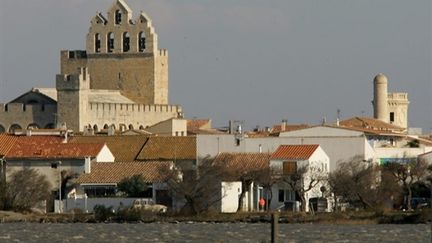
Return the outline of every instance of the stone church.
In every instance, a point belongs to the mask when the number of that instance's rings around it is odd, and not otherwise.
[[[130,129],[143,129],[164,120],[183,117],[181,106],[168,104],[168,50],[158,48],[158,39],[150,18],[142,11],[136,19],[132,19],[132,9],[122,0],[116,0],[109,9],[106,15],[98,13],[93,18],[86,39],[86,50],[64,50],[60,52],[61,57],[60,72],[56,77],[56,88],[34,88],[28,92],[5,104],[0,105],[0,132],[31,128],[53,128],[66,125],[68,129],[78,132],[91,128],[96,131],[110,127],[121,130]]]

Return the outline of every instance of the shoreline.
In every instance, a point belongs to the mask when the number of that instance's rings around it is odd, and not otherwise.
[[[71,213],[59,214],[50,213],[46,214],[26,213],[22,213],[10,211],[0,211],[0,222],[3,223],[170,223],[174,224],[181,223],[271,223],[271,213],[266,212],[260,213],[255,213],[211,214],[193,216],[171,215],[160,215],[152,214],[138,219],[128,220],[124,218],[114,217],[101,221],[96,220],[94,214],[75,214]],[[388,224],[428,224],[432,222],[431,215],[432,210],[428,210],[408,212],[402,212],[396,211],[383,213],[369,212],[363,211],[359,212],[331,213],[320,213],[315,215],[300,213],[279,213],[279,223],[284,224],[317,224],[340,225],[365,225]]]

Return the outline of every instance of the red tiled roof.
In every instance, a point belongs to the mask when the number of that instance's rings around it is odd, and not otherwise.
[[[0,157],[5,156],[8,152],[14,145],[18,137],[16,136],[5,134],[0,134]]]
[[[142,149],[138,155],[136,160],[141,160],[139,161],[148,160],[196,160],[196,137],[149,137],[147,142]]]
[[[277,150],[271,155],[271,159],[298,159],[302,160],[305,159],[309,159],[311,155],[315,152],[319,145],[315,144],[313,145],[283,145],[279,146]]]
[[[92,183],[99,184],[104,184],[119,183],[122,179],[134,176],[135,175],[142,175],[145,181],[149,183],[157,182],[161,182],[165,181],[167,175],[163,172],[174,164],[172,162],[150,161],[144,162],[117,162],[111,163],[91,162],[91,173],[87,174],[82,174],[76,181],[77,183],[82,184],[88,184]]]
[[[7,157],[9,159],[27,158],[38,159],[71,159],[75,158],[96,157],[102,149],[105,144],[81,144],[59,143],[55,143],[35,144],[34,141],[28,141],[30,139],[25,139],[26,141],[19,141],[22,139],[18,139],[13,148],[8,152]]]

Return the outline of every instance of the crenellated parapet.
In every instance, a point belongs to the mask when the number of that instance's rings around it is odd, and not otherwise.
[[[128,104],[108,103],[90,102],[89,109],[94,112],[96,111],[99,112],[107,113],[120,111],[124,111],[138,113],[146,113],[150,112],[161,113],[165,112],[172,113],[182,113],[182,108],[178,105],[157,105],[135,104]]]
[[[72,90],[76,91],[77,90],[86,90],[90,89],[90,76],[87,68],[83,67],[82,67],[78,69],[78,73],[74,74],[58,74],[56,77],[56,87],[58,91]]]

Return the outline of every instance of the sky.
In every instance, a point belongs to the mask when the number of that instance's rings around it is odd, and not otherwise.
[[[171,104],[181,104],[187,118],[211,118],[215,127],[228,125],[228,120],[244,120],[248,128],[271,126],[286,118],[289,123],[319,124],[324,116],[328,122],[336,120],[338,108],[342,119],[358,116],[372,116],[373,79],[376,74],[383,73],[389,77],[389,92],[408,92],[410,101],[409,114],[409,127],[422,127],[425,132],[432,132],[432,0],[280,0],[127,0],[136,18],[142,9],[152,20],[159,39],[159,47],[169,49],[170,86],[169,95]],[[34,87],[55,87],[55,76],[59,71],[60,50],[84,50],[86,35],[92,18],[98,10],[104,14],[115,0],[77,0],[69,1],[47,0],[0,0],[0,102],[7,102]]]

